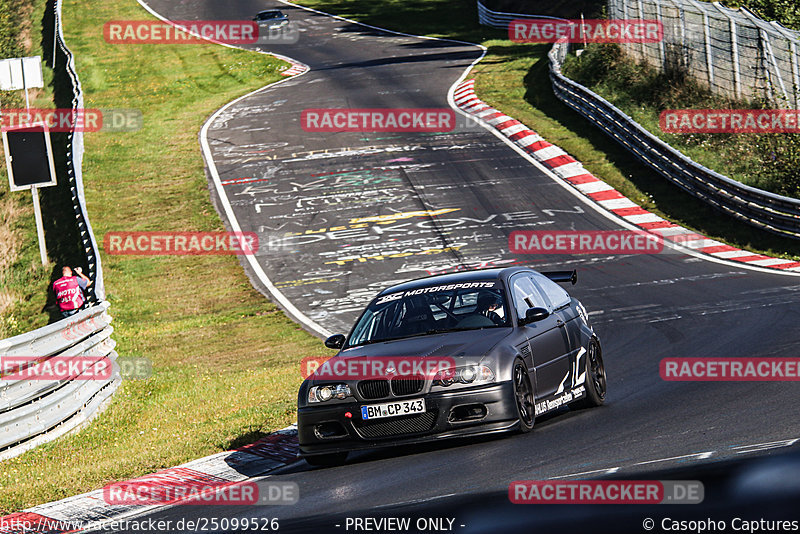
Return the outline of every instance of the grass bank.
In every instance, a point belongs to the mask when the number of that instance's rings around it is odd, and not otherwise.
[[[0,340],[48,323],[44,311],[50,271],[41,265],[38,249],[37,236],[30,192],[10,192],[4,158],[0,167],[0,260]],[[31,16],[44,10],[45,0],[0,0],[0,58],[42,55],[41,41],[37,38],[41,33],[41,16]],[[29,93],[33,107],[52,107],[52,92],[49,87],[52,74],[45,64],[43,71],[46,89],[31,89]],[[7,109],[21,108],[26,104],[22,91],[0,91],[0,106]]]

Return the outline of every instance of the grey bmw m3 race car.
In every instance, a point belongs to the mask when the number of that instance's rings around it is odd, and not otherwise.
[[[343,462],[350,451],[421,442],[430,440],[509,431],[529,432],[536,417],[568,404],[583,407],[602,405],[606,392],[606,376],[599,342],[582,305],[557,283],[576,283],[576,271],[540,272],[521,267],[500,269],[477,270],[434,276],[403,283],[383,290],[365,309],[348,335],[332,335],[324,344],[340,352],[320,365],[301,385],[298,400],[298,432],[301,455],[312,465],[331,465]]]

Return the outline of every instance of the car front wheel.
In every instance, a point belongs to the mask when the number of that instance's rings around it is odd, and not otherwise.
[[[514,365],[512,377],[514,395],[519,422],[519,428],[520,432],[525,433],[530,432],[533,427],[535,415],[534,397],[530,379],[527,369],[521,360],[517,360]]]

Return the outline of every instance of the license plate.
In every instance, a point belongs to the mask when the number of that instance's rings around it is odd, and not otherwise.
[[[424,413],[426,409],[424,399],[415,399],[413,400],[405,400],[388,403],[361,406],[361,412],[363,420],[392,417],[413,414]]]

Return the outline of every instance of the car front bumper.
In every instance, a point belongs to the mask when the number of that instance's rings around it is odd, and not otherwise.
[[[355,401],[304,407],[298,410],[298,435],[301,454],[305,456],[393,446],[429,441],[433,439],[451,438],[505,431],[515,428],[518,423],[516,404],[511,381],[480,387],[422,394],[416,396],[388,398],[370,401]],[[417,398],[425,398],[426,412],[422,414],[384,418],[367,421],[361,420],[361,406]],[[351,418],[344,416],[349,411]],[[486,413],[479,417],[481,410]]]

